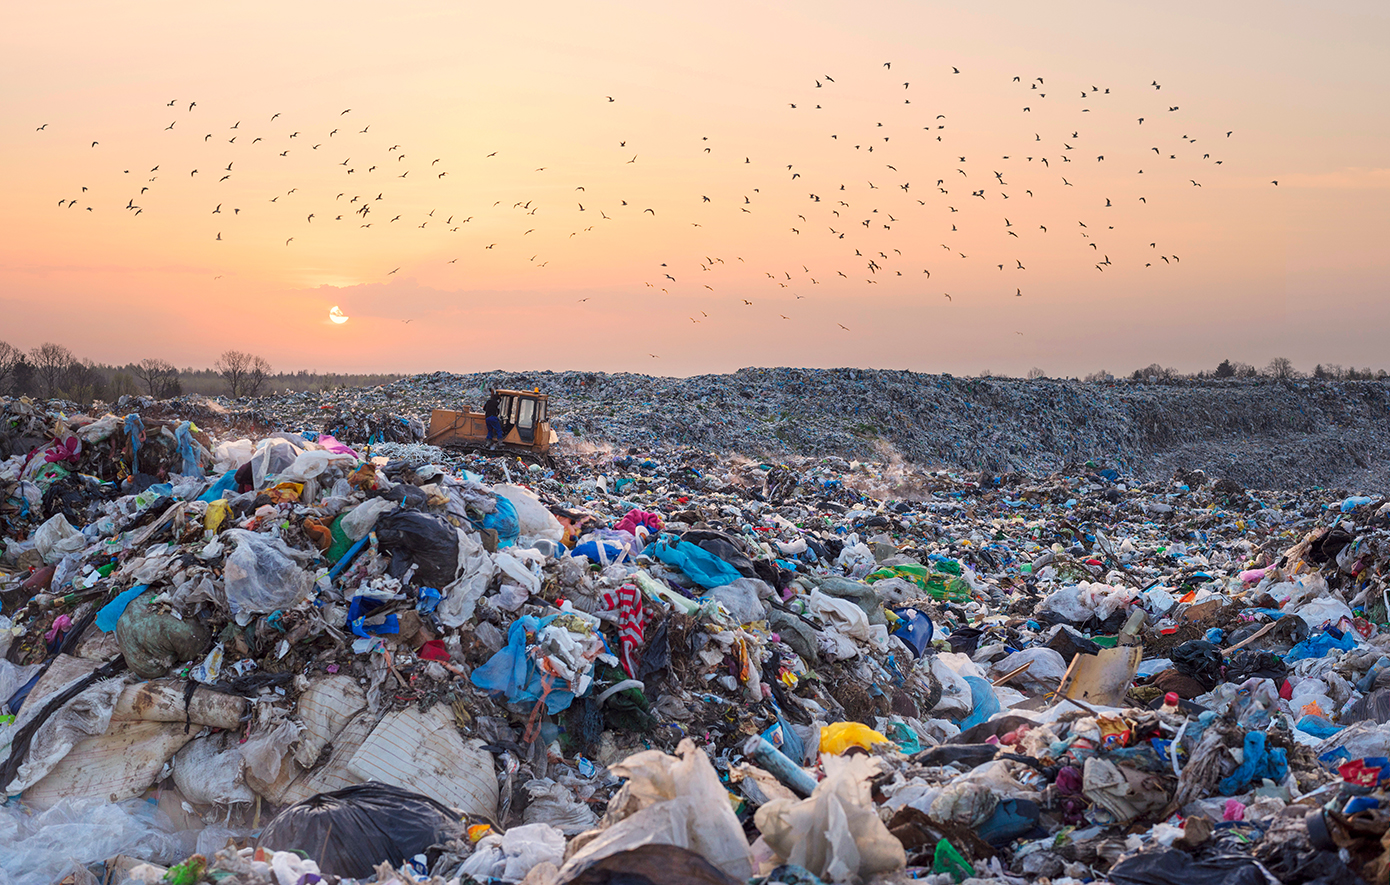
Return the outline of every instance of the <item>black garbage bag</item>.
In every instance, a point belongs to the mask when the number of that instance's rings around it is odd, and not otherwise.
[[[1233,654],[1227,664],[1225,674],[1226,681],[1239,684],[1252,677],[1271,679],[1280,684],[1287,675],[1289,669],[1281,657],[1270,651],[1243,649]]]
[[[1161,851],[1140,853],[1122,860],[1111,868],[1107,878],[1117,885],[1267,885],[1269,880],[1255,861],[1247,857],[1238,856],[1218,857],[1200,860],[1179,849],[1169,849]]]
[[[1180,645],[1169,654],[1176,672],[1198,681],[1209,691],[1222,681],[1222,667],[1223,661],[1220,649],[1212,643],[1204,640],[1191,640]]]
[[[455,579],[458,568],[458,536],[455,528],[443,518],[420,512],[393,510],[380,517],[375,527],[379,549],[391,555],[388,573],[395,578],[402,578],[413,563],[418,566],[413,579],[415,584],[443,588]]]
[[[391,785],[371,782],[328,793],[318,794],[285,809],[268,823],[256,845],[275,850],[301,850],[317,863],[323,874],[351,878],[368,878],[383,860],[396,868],[408,859],[425,852],[431,865],[430,847],[462,834],[464,827],[457,814],[446,806],[430,798]]]

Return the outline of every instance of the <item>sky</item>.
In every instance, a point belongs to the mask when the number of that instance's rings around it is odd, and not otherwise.
[[[579,369],[683,376],[755,366],[875,367],[951,373],[1123,373],[1156,362],[1192,372],[1228,359],[1385,367],[1390,259],[1390,7],[1381,2],[1305,3],[825,3],[339,3],[34,3],[10,9],[0,43],[0,147],[0,339],[25,349],[53,340],[98,363],[160,357],[181,366],[208,366],[227,348],[257,353],[281,370],[384,372]]]

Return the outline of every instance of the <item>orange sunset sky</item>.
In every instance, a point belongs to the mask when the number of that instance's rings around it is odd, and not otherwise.
[[[1383,2],[1073,3],[361,3],[12,3],[0,42],[0,149],[6,183],[0,209],[0,338],[25,349],[51,339],[102,363],[158,356],[182,366],[207,366],[227,347],[259,353],[279,369],[399,372],[496,369],[586,369],[684,375],[754,366],[869,366],[939,372],[1125,372],[1155,362],[1195,371],[1224,359],[1385,366],[1390,258],[1390,7]]]

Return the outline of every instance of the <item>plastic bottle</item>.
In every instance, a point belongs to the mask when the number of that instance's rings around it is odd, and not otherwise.
[[[1390,666],[1390,657],[1385,656],[1381,656],[1372,666],[1362,678],[1355,683],[1355,687],[1361,692],[1365,693],[1370,691],[1380,673]]]
[[[1176,715],[1179,711],[1179,695],[1174,692],[1167,692],[1164,697],[1164,702],[1159,711],[1161,715]]]

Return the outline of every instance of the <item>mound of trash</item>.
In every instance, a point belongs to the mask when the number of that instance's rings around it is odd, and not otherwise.
[[[0,426],[11,454],[0,463],[0,781],[0,883],[526,883],[532,885],[935,882],[1384,882],[1390,871],[1390,502],[1381,494],[1262,491],[1191,468],[1145,480],[1111,457],[1044,473],[957,470],[834,455],[776,457],[653,440],[613,449],[562,443],[555,467],[423,445],[423,422],[400,403],[357,420],[322,398],[302,397],[302,408],[274,412],[276,431],[243,435],[227,412],[171,400],[117,416],[0,399]]]
[[[1181,466],[1257,488],[1388,486],[1390,469],[1390,383],[1375,381],[1190,380],[1159,384],[1124,381],[1097,383],[1060,379],[963,378],[892,370],[752,368],[729,374],[677,378],[581,372],[434,374],[412,376],[384,386],[265,397],[206,407],[268,428],[328,426],[337,434],[404,440],[411,415],[428,424],[431,409],[480,408],[488,388],[539,389],[550,396],[553,426],[578,443],[618,446],[687,445],[706,451],[781,459],[794,456],[897,457],[921,465],[985,471],[1048,473],[1090,460],[1105,461],[1143,479],[1165,479]],[[191,401],[179,404],[192,418],[204,403]]]

